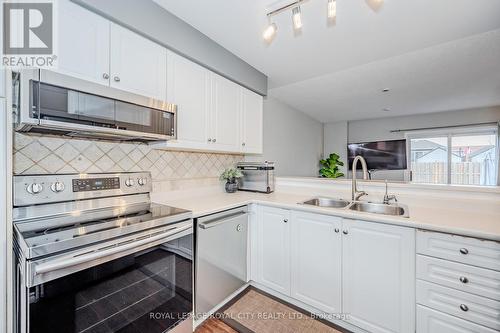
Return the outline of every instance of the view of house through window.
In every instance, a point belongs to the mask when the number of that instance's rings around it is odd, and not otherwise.
[[[442,133],[429,135],[409,136],[412,181],[418,183],[473,185],[496,185],[498,173],[497,134],[497,130],[482,130],[482,131],[462,133]]]

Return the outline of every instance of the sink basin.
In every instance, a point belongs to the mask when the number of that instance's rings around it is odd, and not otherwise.
[[[341,199],[337,199],[321,197],[317,197],[307,201],[303,202],[303,204],[316,206],[323,207],[338,208],[342,208],[347,207],[350,203],[351,202]]]
[[[409,217],[408,209],[405,205],[397,204],[391,205],[379,203],[361,202],[355,202],[348,208],[351,210],[362,212],[372,213],[386,215]]]

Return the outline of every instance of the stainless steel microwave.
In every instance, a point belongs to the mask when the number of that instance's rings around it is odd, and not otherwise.
[[[176,105],[65,75],[52,71],[36,69],[13,72],[13,108],[15,115],[15,130],[25,132],[36,132],[60,134],[77,137],[90,137],[113,140],[144,141],[164,141],[176,138]]]

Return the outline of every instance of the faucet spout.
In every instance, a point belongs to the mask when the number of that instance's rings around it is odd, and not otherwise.
[[[368,174],[366,161],[365,160],[362,156],[359,155],[354,158],[352,166],[352,201],[358,201],[361,196],[366,195],[367,195],[367,193],[363,191],[358,191],[357,186],[357,177],[356,172],[358,160],[361,164],[363,172],[363,179],[366,180],[368,179]]]

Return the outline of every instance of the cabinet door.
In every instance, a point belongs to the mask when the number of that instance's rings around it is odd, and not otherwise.
[[[348,322],[371,332],[397,332],[401,333],[414,332],[415,326],[415,229],[355,220],[343,220],[343,249],[342,253],[343,279],[343,312],[349,314]]]
[[[165,48],[137,34],[118,25],[111,23],[111,86],[120,89],[129,91],[141,95],[164,101],[166,100],[166,85],[167,77],[166,73],[167,59],[167,52]]]
[[[303,302],[328,313],[341,313],[341,263],[342,255],[341,218],[301,212],[293,212],[291,222],[291,296]]]
[[[177,142],[173,142],[173,145],[196,149],[208,148],[208,115],[210,101],[209,97],[209,71],[202,67],[182,57],[171,52],[168,52],[167,81],[167,100],[178,105],[177,120]]]
[[[87,10],[67,0],[58,1],[58,16],[58,50],[57,71],[71,76],[105,85],[109,85],[109,78],[110,22],[102,17]]]
[[[212,130],[211,138],[214,149],[222,151],[236,152],[240,152],[240,125],[241,101],[240,86],[216,74],[212,74],[212,85],[213,89],[212,98]]]
[[[256,277],[258,282],[285,295],[290,295],[290,213],[288,210],[269,207],[261,207],[256,233],[257,243],[257,251],[255,260],[257,267]]]
[[[241,128],[241,152],[248,154],[262,154],[263,150],[263,97],[245,88],[241,88],[242,92]]]

